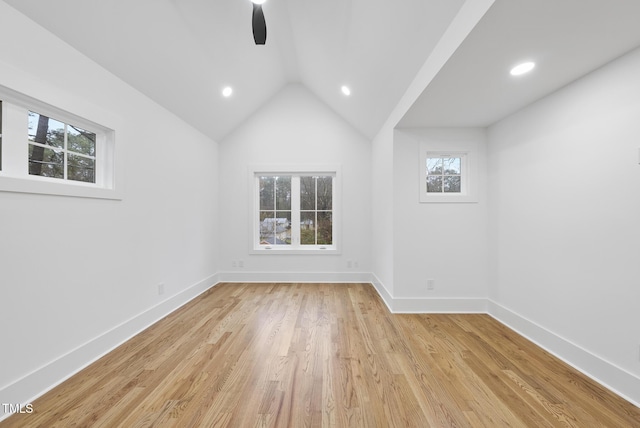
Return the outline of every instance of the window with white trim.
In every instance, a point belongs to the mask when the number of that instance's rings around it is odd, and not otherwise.
[[[336,205],[337,171],[303,172],[284,171],[282,172],[254,172],[255,189],[254,194],[254,218],[253,249],[259,251],[295,251],[306,252],[313,251],[324,252],[337,250]]]
[[[0,104],[1,113],[0,120],[0,191],[6,191],[114,199],[121,199],[121,194],[116,189],[115,152],[114,131],[91,121],[0,86],[0,95],[3,100]]]
[[[444,145],[438,145],[431,143],[421,143],[420,148],[420,184],[419,201],[425,203],[438,203],[477,202],[476,151],[475,144],[469,143],[446,143],[452,146],[450,150],[440,150]]]

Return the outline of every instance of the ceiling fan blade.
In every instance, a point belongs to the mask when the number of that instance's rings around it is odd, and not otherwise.
[[[266,41],[267,32],[265,18],[262,10],[262,6],[254,3],[253,8],[252,23],[254,40],[256,45],[264,45]]]

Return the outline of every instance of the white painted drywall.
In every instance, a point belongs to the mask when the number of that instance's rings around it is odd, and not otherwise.
[[[5,4],[0,1],[0,84],[69,111],[116,127],[116,148],[123,152],[125,194],[121,201],[0,192],[0,364],[0,397],[6,404],[29,398],[2,396],[3,389],[119,325],[209,277],[217,271],[217,144],[204,136]],[[54,382],[70,373],[62,372],[47,375]],[[157,285],[165,283],[165,295],[158,295]],[[88,359],[105,350],[93,349]]]
[[[486,170],[486,150],[485,133],[483,129],[424,129],[403,129],[395,131],[393,160],[394,164],[393,197],[394,239],[394,298],[485,298],[488,292],[487,223]],[[475,176],[478,195],[478,203],[419,203],[420,178],[420,142],[443,147],[474,142],[477,148],[477,172]],[[427,279],[434,279],[434,290],[427,290]]]
[[[638,157],[640,136],[640,50],[636,50],[490,127],[488,131],[488,158],[491,231],[493,240],[491,260],[491,299],[529,321],[637,378],[640,374],[639,348],[640,344],[640,169]],[[601,379],[606,383],[615,384],[614,379]],[[634,399],[639,400],[636,389]]]
[[[374,283],[382,295],[388,294],[387,305],[392,303],[388,300],[393,296],[394,290],[394,250],[393,197],[393,146],[394,130],[389,126],[385,126],[372,142],[372,183],[373,187],[372,200],[372,256]]]
[[[302,85],[293,84],[287,86],[248,120],[220,143],[220,235],[222,246],[220,258],[221,269],[229,274],[224,278],[237,280],[248,279],[278,279],[273,274],[282,274],[282,281],[298,273],[319,273],[319,278],[327,278],[327,273],[348,274],[371,271],[371,143],[331,110]],[[252,191],[249,168],[255,165],[293,165],[336,164],[341,166],[342,175],[341,192],[341,219],[340,255],[296,255],[250,254],[251,246],[250,233],[251,229]],[[270,275],[254,276],[258,273]],[[347,262],[352,261],[350,269]]]
[[[495,0],[479,0],[477,1],[466,1],[461,7],[459,11],[387,119],[372,141],[372,181],[374,190],[372,196],[372,220],[375,230],[372,239],[372,275],[374,284],[389,306],[393,308],[393,296],[399,292],[404,295],[405,291],[396,289],[394,282],[395,262],[394,236],[396,236],[393,203],[394,205],[394,129],[455,51],[493,4]]]

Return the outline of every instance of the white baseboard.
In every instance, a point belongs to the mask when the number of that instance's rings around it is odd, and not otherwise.
[[[263,282],[288,283],[302,282],[309,283],[371,283],[371,273],[367,272],[258,272],[236,271],[234,272],[220,272],[218,276],[219,282],[252,282],[256,283]]]
[[[389,311],[393,313],[393,298],[391,293],[387,289],[384,285],[375,274],[371,273],[371,282],[381,298],[384,302],[389,310]]]
[[[584,374],[636,406],[640,408],[640,378],[595,355],[566,339],[561,337],[533,322],[491,300],[488,300],[488,314],[497,320]]]
[[[393,298],[393,312],[396,313],[487,313],[487,303],[486,299],[480,298],[424,298],[420,297],[412,298],[399,298]]]
[[[393,297],[392,295],[375,274],[371,274],[371,282],[391,313],[487,313],[487,300],[483,298],[433,298],[417,297],[413,298],[409,297]]]
[[[0,403],[26,404],[31,402],[130,339],[218,283],[218,275],[216,274],[202,280],[177,294],[172,296],[93,339],[10,384],[0,390]],[[0,421],[12,414],[5,413],[4,406],[0,411]]]

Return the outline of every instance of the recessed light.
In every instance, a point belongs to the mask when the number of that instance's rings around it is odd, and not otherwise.
[[[350,96],[351,92],[350,88],[348,86],[344,85],[341,88],[341,92],[346,96]]]
[[[519,64],[512,68],[510,72],[511,75],[516,76],[524,74],[529,72],[535,67],[535,63],[533,62],[525,62],[520,64]]]
[[[222,91],[222,95],[226,98],[230,97],[232,95],[233,91],[233,90],[231,87],[227,86],[228,87],[224,87]]]

